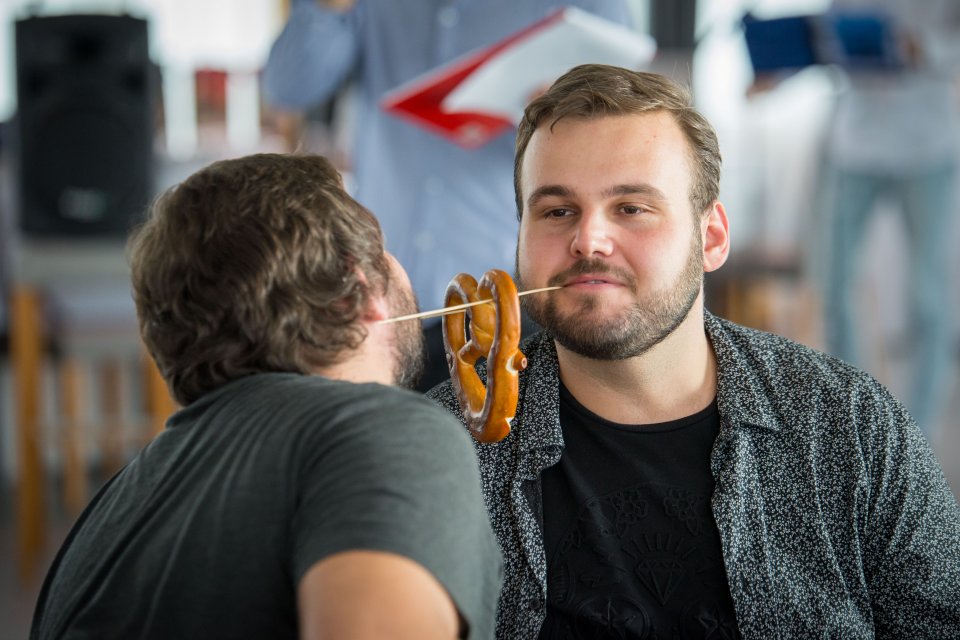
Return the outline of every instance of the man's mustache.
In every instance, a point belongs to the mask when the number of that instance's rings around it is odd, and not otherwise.
[[[552,276],[548,281],[548,286],[561,286],[572,278],[586,274],[597,275],[608,274],[632,291],[636,291],[636,281],[632,274],[621,268],[613,266],[602,260],[596,259],[581,259],[566,269]]]

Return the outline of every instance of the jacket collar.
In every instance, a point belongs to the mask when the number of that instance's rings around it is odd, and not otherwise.
[[[705,311],[705,330],[715,353],[717,364],[717,400],[721,421],[733,427],[743,426],[778,431],[784,426],[770,398],[769,383],[760,372],[770,370],[770,365],[763,362],[764,353],[757,350],[756,342],[744,339],[746,335],[761,333],[732,324]],[[562,448],[564,443],[559,419],[559,365],[554,341],[546,330],[525,340],[521,348],[531,365],[522,373],[519,404],[522,408],[523,423],[531,426],[517,425],[518,446],[525,450],[553,447]]]
[[[775,365],[768,362],[768,352],[762,347],[775,336],[751,329],[744,328],[705,312],[705,328],[716,357],[717,367],[717,397],[719,413],[723,422],[732,426],[745,426],[777,431],[783,428],[783,422],[772,400],[771,387],[777,383],[768,373],[775,373]]]

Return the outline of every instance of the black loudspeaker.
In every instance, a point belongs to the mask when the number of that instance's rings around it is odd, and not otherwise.
[[[104,237],[125,235],[134,222],[138,221],[153,194],[153,126],[154,84],[149,56],[146,20],[120,15],[63,15],[24,18],[16,23],[15,40],[18,109],[15,130],[17,185],[21,229],[26,236],[59,237]]]

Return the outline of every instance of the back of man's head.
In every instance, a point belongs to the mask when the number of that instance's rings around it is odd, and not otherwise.
[[[358,319],[370,294],[386,290],[389,272],[380,229],[374,216],[345,193],[339,173],[323,156],[260,154],[213,163],[162,194],[151,207],[147,221],[132,234],[128,247],[134,294],[142,336],[177,401],[184,405],[234,379],[260,372],[310,373],[340,361],[367,336]]]

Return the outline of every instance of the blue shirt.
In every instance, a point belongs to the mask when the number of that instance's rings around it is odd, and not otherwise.
[[[315,0],[296,0],[288,22],[272,49],[264,71],[264,90],[268,101],[277,106],[301,108],[329,99],[353,69],[357,71],[358,110],[352,159],[358,200],[374,212],[381,223],[388,247],[408,272],[423,308],[441,307],[447,283],[458,273],[466,272],[478,277],[493,267],[513,271],[518,224],[513,191],[514,132],[506,132],[479,149],[467,150],[429,131],[384,112],[378,104],[386,92],[461,55],[490,44],[535,21],[566,3],[622,24],[631,24],[625,0],[578,0],[564,3],[546,0],[403,0],[358,0],[353,10],[343,14],[320,8]]]

